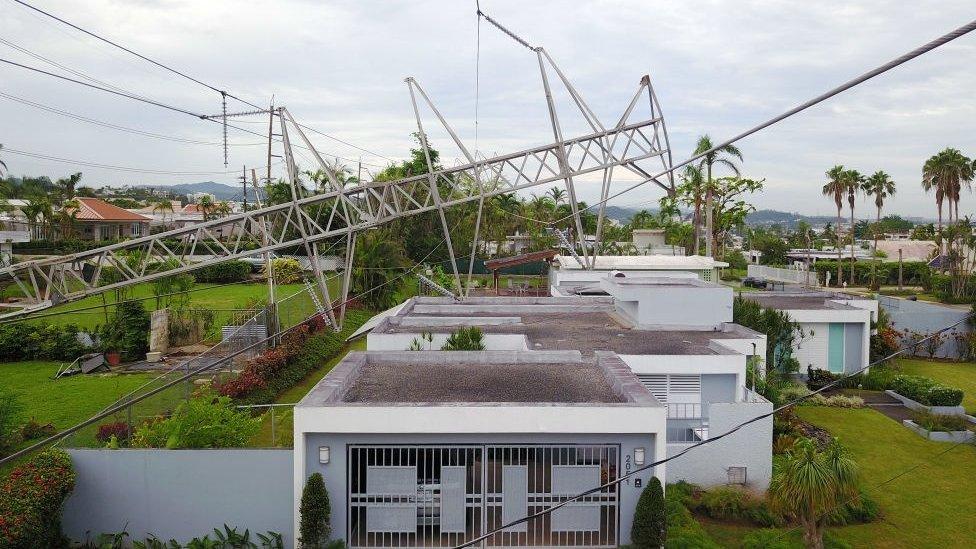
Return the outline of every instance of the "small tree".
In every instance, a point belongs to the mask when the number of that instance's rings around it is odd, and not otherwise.
[[[804,528],[803,540],[808,549],[824,549],[823,535],[832,511],[858,498],[858,481],[857,464],[835,438],[824,451],[819,451],[814,442],[808,439],[799,439],[783,457],[782,463],[773,474],[768,492],[772,509],[793,516]]]
[[[452,333],[441,348],[444,351],[479,351],[485,349],[482,332],[478,327],[472,326],[470,327],[462,327]]]
[[[314,473],[308,479],[304,487],[300,507],[300,533],[299,544],[302,549],[318,549],[325,546],[331,533],[330,516],[331,512],[329,496],[325,486],[323,476],[319,473]]]
[[[631,532],[632,543],[636,547],[642,549],[657,549],[663,546],[666,539],[666,518],[664,494],[662,486],[657,477],[652,477],[642,492],[637,505]]]

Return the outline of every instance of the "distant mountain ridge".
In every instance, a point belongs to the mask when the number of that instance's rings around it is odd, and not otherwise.
[[[166,189],[178,194],[187,194],[201,192],[213,194],[216,200],[226,200],[241,201],[243,197],[243,190],[241,186],[233,186],[221,183],[210,181],[203,182],[171,185],[140,185],[138,187]],[[248,198],[253,199],[254,188],[249,184],[248,187]]]

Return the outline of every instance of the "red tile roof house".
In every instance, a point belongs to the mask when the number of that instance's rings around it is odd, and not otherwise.
[[[84,240],[117,240],[150,235],[149,225],[152,218],[131,212],[96,198],[83,198],[76,198],[80,205],[75,224],[78,236]]]

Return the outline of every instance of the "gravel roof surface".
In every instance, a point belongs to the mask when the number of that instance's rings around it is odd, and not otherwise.
[[[840,309],[855,309],[845,304],[830,301],[825,297],[773,296],[775,295],[753,295],[743,294],[744,297],[754,301],[765,307],[780,310],[817,310]]]
[[[448,364],[379,363],[364,364],[361,374],[343,396],[344,402],[384,403],[462,403],[466,402],[585,403],[617,403],[625,401],[612,390],[599,366],[588,363]]]
[[[679,355],[718,354],[708,346],[709,340],[752,337],[748,331],[737,327],[732,331],[658,330],[634,330],[623,326],[609,314],[600,312],[519,314],[500,311],[496,313],[446,314],[411,314],[412,317],[432,316],[437,317],[456,316],[460,318],[506,316],[516,316],[521,318],[522,324],[491,326],[479,326],[484,333],[513,333],[527,335],[530,350],[578,350],[586,357],[599,350],[613,351],[619,354],[646,354]],[[390,326],[389,332],[415,333],[424,328],[413,326]],[[427,329],[436,332],[450,331],[452,326],[436,326]]]

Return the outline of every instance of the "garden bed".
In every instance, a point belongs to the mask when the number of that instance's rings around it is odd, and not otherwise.
[[[969,441],[976,437],[976,433],[968,430],[954,431],[931,431],[927,430],[910,419],[903,420],[903,425],[922,437],[935,442],[944,442],[961,443]]]
[[[967,410],[962,406],[929,406],[902,395],[892,390],[886,390],[885,393],[901,402],[905,406],[913,410],[922,411],[926,411],[934,414],[943,415],[965,415]]]

